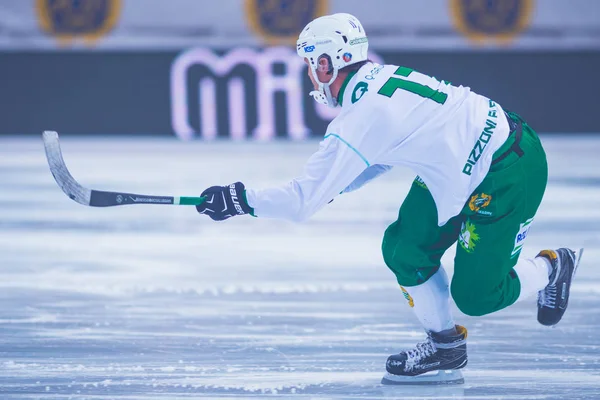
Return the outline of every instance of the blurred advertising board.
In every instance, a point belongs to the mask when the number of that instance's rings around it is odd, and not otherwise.
[[[31,133],[38,134],[45,129],[53,129],[65,134],[173,135],[183,139],[243,139],[266,140],[281,138],[297,140],[322,136],[337,110],[319,106],[307,93],[312,89],[303,61],[288,46],[274,46],[265,48],[241,47],[216,51],[203,46],[179,51],[25,52],[0,54],[0,75],[5,77],[0,92],[0,133],[9,134]],[[593,78],[600,69],[600,52],[581,51],[536,53],[535,57],[523,52],[419,52],[382,50],[371,52],[371,59],[410,67],[432,76],[472,88],[476,92],[492,98],[506,108],[519,113],[539,132],[598,132],[596,116],[597,97]]]
[[[45,129],[55,129],[67,134],[174,135],[182,139],[263,139],[286,138],[297,140],[321,136],[338,111],[317,105],[308,95],[311,87],[302,59],[295,55],[293,44],[302,26],[319,15],[349,11],[361,20],[369,36],[371,59],[406,66],[470,88],[523,115],[539,132],[598,132],[595,115],[597,76],[600,66],[600,0],[222,0],[216,2],[205,0],[1,0],[0,5],[0,73],[4,80],[0,92],[0,134],[38,133]]]

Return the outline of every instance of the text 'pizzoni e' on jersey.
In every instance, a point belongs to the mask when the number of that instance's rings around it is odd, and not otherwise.
[[[300,221],[308,218],[340,193],[354,190],[394,166],[405,166],[413,170],[423,181],[429,189],[436,204],[440,226],[459,213],[470,195],[481,182],[489,170],[494,152],[506,141],[509,133],[509,126],[503,110],[499,104],[462,86],[455,86],[405,67],[368,63],[346,79],[340,91],[341,112],[329,125],[318,150],[308,160],[301,175],[281,187],[247,190],[247,199],[256,216],[279,218]]]

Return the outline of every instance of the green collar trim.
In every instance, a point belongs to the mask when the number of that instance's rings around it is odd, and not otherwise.
[[[342,106],[344,93],[346,87],[350,81],[358,71],[351,71],[347,76],[342,85],[340,88],[337,99],[339,105]]]

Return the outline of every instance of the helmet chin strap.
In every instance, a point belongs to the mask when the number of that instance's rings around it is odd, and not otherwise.
[[[327,106],[331,108],[335,108],[338,104],[337,99],[333,97],[330,89],[330,85],[334,82],[338,74],[338,70],[334,69],[332,74],[332,78],[326,83],[320,82],[316,74],[316,70],[311,69],[311,72],[316,81],[319,82],[319,89],[310,92],[309,94],[319,103]]]

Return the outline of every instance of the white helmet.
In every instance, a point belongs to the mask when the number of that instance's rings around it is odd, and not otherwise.
[[[337,100],[332,97],[329,86],[337,77],[339,69],[358,62],[367,60],[368,42],[365,31],[356,17],[346,13],[336,13],[336,14],[320,17],[309,23],[300,34],[297,43],[297,52],[300,57],[308,59],[312,74],[319,86],[318,90],[309,92],[317,102],[333,107],[337,107]],[[328,72],[332,73],[330,81],[322,84],[317,77],[317,71],[319,60],[324,57],[328,59],[332,67]]]

